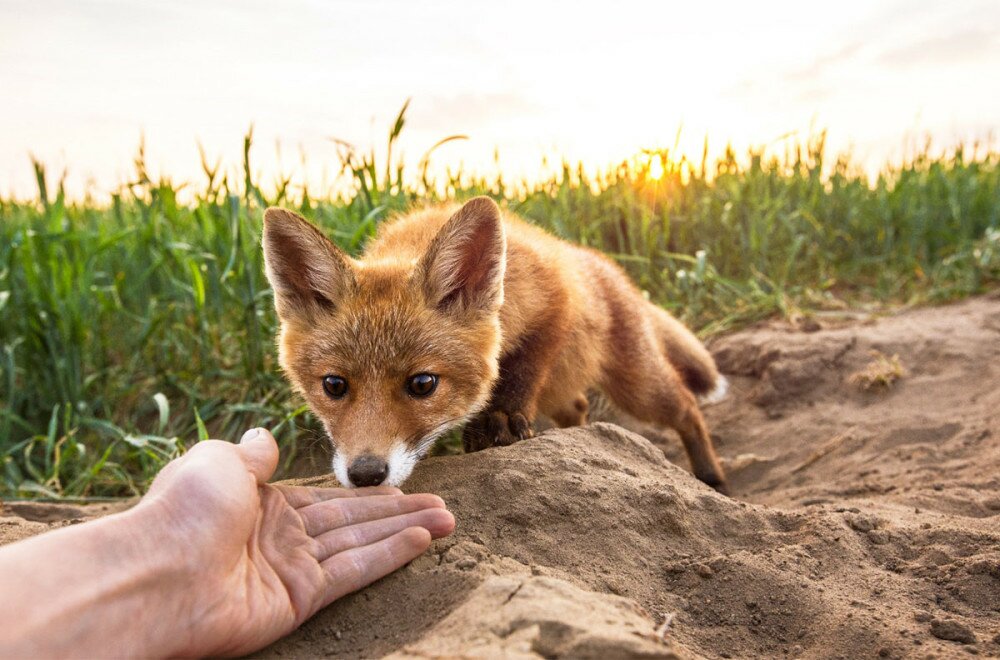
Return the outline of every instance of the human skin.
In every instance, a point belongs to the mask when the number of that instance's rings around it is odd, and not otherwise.
[[[265,484],[277,466],[278,450],[272,435],[263,429],[249,430],[238,445],[220,441],[203,441],[162,470],[141,502],[126,512],[63,528],[0,548],[0,657],[214,656],[244,654],[263,647],[290,632],[325,605],[392,572],[423,553],[434,539],[454,530],[454,519],[437,495],[404,495],[396,488],[326,489]]]

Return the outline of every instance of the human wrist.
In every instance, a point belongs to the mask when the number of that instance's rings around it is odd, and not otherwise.
[[[117,641],[116,648],[109,649],[106,642],[105,649],[130,656],[163,657],[190,655],[191,639],[196,627],[193,598],[199,581],[195,564],[181,538],[171,533],[169,521],[163,517],[159,507],[143,502],[132,509],[107,519],[106,524],[93,530],[97,541],[93,551],[104,553],[99,563],[106,564],[109,557],[115,560],[114,565],[94,566],[94,578],[111,581],[95,598],[91,608],[95,613],[103,611],[99,619],[93,616],[103,639]]]
[[[141,641],[142,647],[137,649],[138,654],[153,657],[188,657],[204,655],[211,613],[223,589],[221,585],[212,584],[213,579],[199,554],[202,549],[197,541],[190,538],[183,522],[174,519],[174,512],[159,498],[147,498],[117,520],[113,535],[134,540],[129,559],[137,572],[136,591],[140,596],[142,609],[139,622],[147,634]]]

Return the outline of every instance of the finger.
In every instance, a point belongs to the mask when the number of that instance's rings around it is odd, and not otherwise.
[[[383,486],[350,489],[346,488],[325,488],[281,485],[275,486],[281,491],[289,505],[295,508],[299,508],[332,499],[369,496],[374,495],[401,495],[402,491],[398,488]]]
[[[422,554],[429,546],[432,540],[430,532],[421,527],[411,527],[378,542],[339,553],[320,563],[330,579],[329,589],[324,600],[323,606],[345,595],[361,588],[400,568]]]
[[[440,508],[432,508],[415,512],[343,527],[329,531],[316,537],[316,559],[321,562],[332,556],[342,552],[381,541],[410,527],[420,527],[427,530],[434,539],[441,538],[450,534],[455,529],[455,519],[448,510]]]
[[[258,484],[264,484],[273,474],[277,466],[279,455],[277,444],[270,432],[262,428],[255,428],[246,432],[241,439],[238,448],[241,456],[249,471],[254,474]]]
[[[356,498],[338,498],[306,506],[298,510],[306,530],[309,535],[314,537],[335,528],[408,513],[430,508],[446,508],[442,499],[435,495],[423,494],[413,495],[378,495]]]

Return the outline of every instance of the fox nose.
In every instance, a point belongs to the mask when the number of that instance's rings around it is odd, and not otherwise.
[[[353,461],[348,470],[348,478],[354,486],[361,487],[365,487],[376,486],[382,483],[388,477],[388,464],[382,459],[372,455],[363,455]]]

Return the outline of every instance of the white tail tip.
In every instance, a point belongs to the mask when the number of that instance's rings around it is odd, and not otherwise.
[[[715,387],[712,391],[704,395],[698,397],[699,405],[703,407],[710,406],[718,403],[725,399],[727,395],[729,386],[728,380],[720,374]]]

